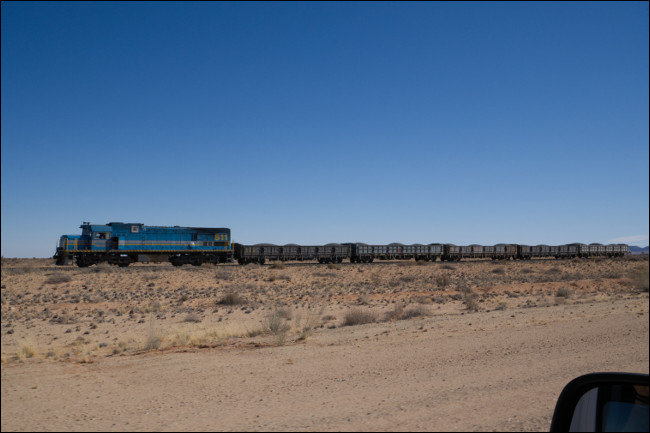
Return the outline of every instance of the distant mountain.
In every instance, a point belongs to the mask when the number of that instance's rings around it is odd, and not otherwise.
[[[649,254],[649,249],[650,247],[648,246],[642,248],[637,246],[629,246],[630,252],[633,254]]]

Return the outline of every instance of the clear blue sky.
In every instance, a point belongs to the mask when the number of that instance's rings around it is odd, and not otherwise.
[[[458,244],[616,242],[647,246],[649,219],[649,23],[648,2],[580,3],[217,3],[3,2],[1,6],[1,237],[3,257],[51,257],[60,234],[80,234],[80,223],[139,222],[150,225],[231,227],[234,241],[313,244],[333,242],[404,243],[452,242]]]

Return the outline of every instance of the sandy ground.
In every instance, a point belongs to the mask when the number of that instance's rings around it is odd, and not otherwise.
[[[272,430],[529,431],[548,430],[556,399],[566,382],[579,375],[597,371],[648,372],[648,256],[625,259],[567,260],[560,261],[427,263],[403,262],[329,266],[303,263],[259,266],[211,266],[174,268],[166,264],[139,265],[124,269],[102,266],[85,269],[55,268],[49,260],[2,260],[2,431],[78,430]],[[371,323],[357,324],[366,316]]]

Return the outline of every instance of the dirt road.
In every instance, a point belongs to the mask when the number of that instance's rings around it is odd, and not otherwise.
[[[548,429],[556,399],[565,383],[578,375],[598,371],[648,372],[648,293],[613,300],[463,314],[435,315],[408,320],[320,330],[304,341],[273,347],[233,346],[203,349],[173,349],[107,357],[90,364],[31,359],[2,364],[2,431],[70,430],[75,431],[117,430],[214,430],[367,431],[388,430],[411,431],[531,431]]]

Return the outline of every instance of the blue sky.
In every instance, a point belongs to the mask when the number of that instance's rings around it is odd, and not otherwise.
[[[153,225],[231,227],[234,241],[313,244],[333,242],[404,243],[452,242],[457,244],[613,242],[647,245],[649,220],[649,50],[648,3],[419,3],[219,3],[3,2],[1,17],[1,223],[3,257],[51,257],[60,234],[79,234],[80,223],[137,222]]]

